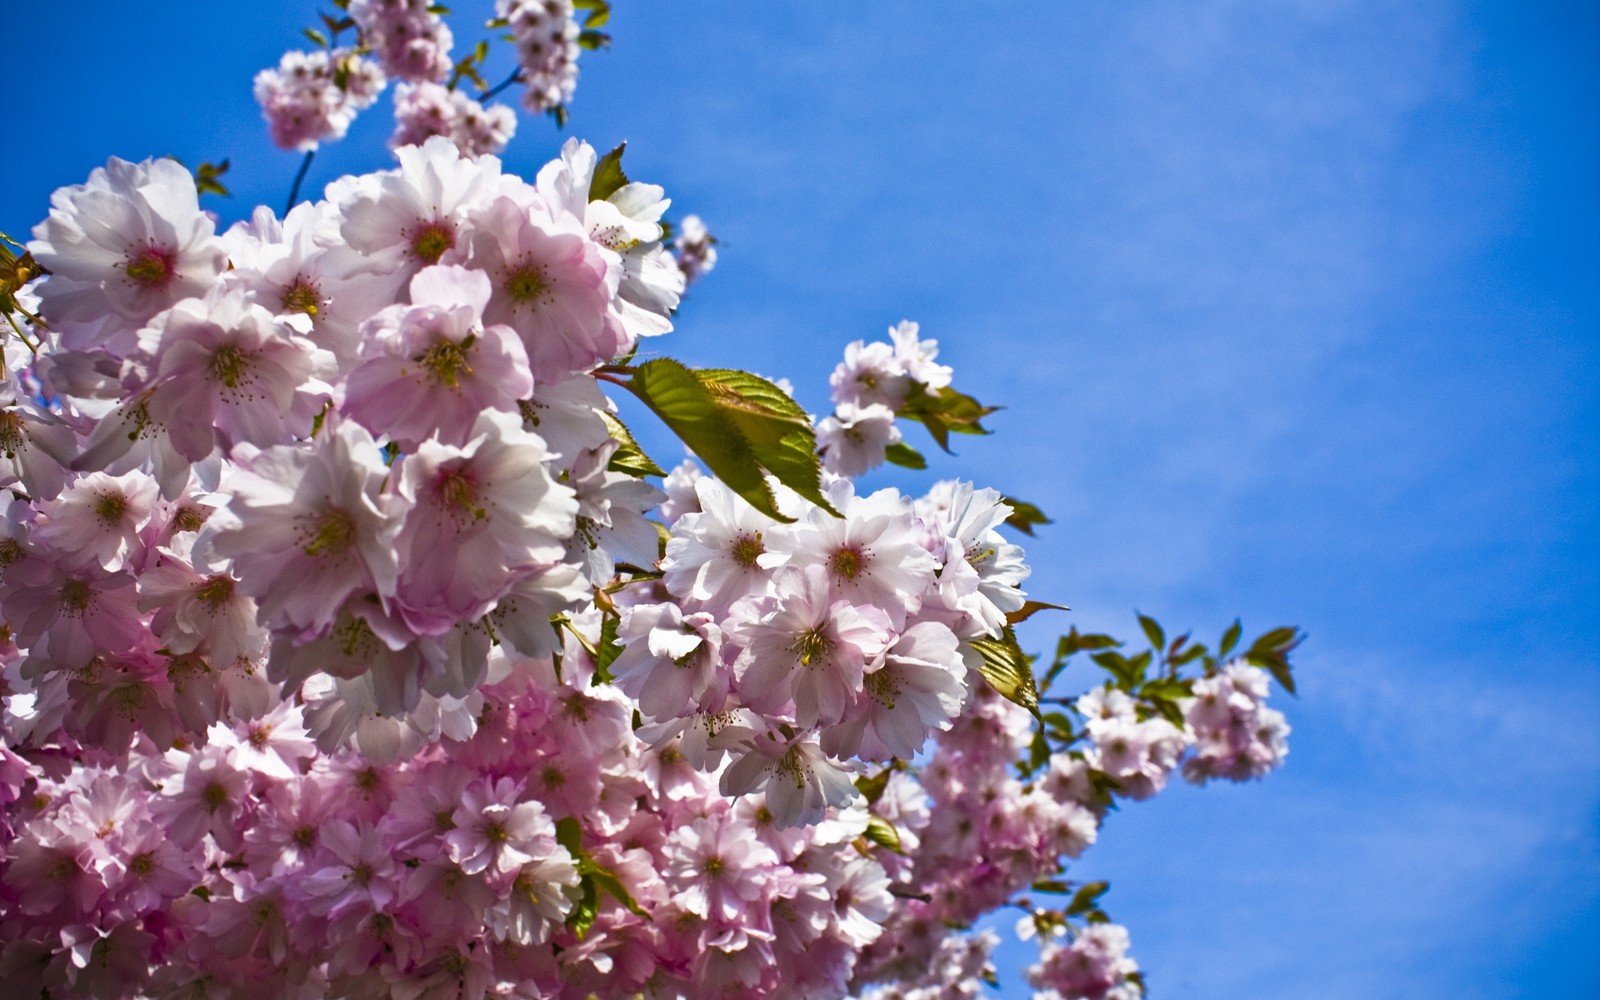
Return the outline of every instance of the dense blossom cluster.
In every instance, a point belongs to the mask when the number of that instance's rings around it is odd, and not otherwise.
[[[269,124],[271,139],[279,148],[306,151],[316,149],[319,143],[343,138],[357,113],[373,103],[386,85],[384,71],[377,63],[351,49],[330,49],[326,50],[286,52],[276,69],[263,69],[254,80],[254,94]]]
[[[542,113],[564,106],[572,99],[578,78],[579,38],[581,32],[573,0],[496,0],[496,13],[507,25],[517,56],[524,88],[523,105],[533,113]]]
[[[951,368],[937,363],[937,342],[919,339],[919,324],[905,320],[889,330],[890,342],[855,341],[846,348],[845,357],[830,378],[831,394],[836,410],[818,425],[818,444],[826,468],[841,476],[857,476],[884,463],[888,447],[902,440],[895,413],[905,403],[913,386],[936,390],[950,386]]]
[[[1137,977],[1137,965],[1126,955],[1130,939],[1125,928],[1110,923],[1089,926],[1068,944],[1049,939],[1041,947],[1041,961],[1026,972],[1029,983],[1041,991],[1035,995],[1035,1000],[1134,1000],[1144,994]]]
[[[349,0],[348,13],[359,29],[364,43],[391,78],[412,82],[441,82],[448,76],[452,68],[450,53],[453,43],[452,32],[435,7],[426,0]]]
[[[1281,712],[1264,706],[1271,685],[1264,671],[1237,661],[1213,676],[1195,681],[1192,700],[1186,711],[1186,721],[1196,743],[1195,752],[1183,762],[1184,776],[1198,783],[1217,778],[1239,781],[1261,777],[1282,763],[1287,751],[1286,739],[1290,729]]]
[[[403,82],[397,85],[394,98],[396,129],[390,140],[391,148],[423,144],[429,137],[440,136],[450,139],[464,156],[476,156],[488,153],[499,153],[515,134],[516,116],[512,109],[503,105],[485,106],[461,90],[453,90],[436,83],[423,81],[417,83]]]
[[[1011,628],[1032,613],[1023,550],[999,533],[1015,510],[997,491],[948,480],[913,498],[891,488],[860,494],[851,478],[884,462],[910,407],[963,401],[915,322],[851,345],[831,379],[833,414],[798,426],[812,479],[770,475],[760,494],[688,461],[661,479],[601,388],[643,377],[631,360],[642,338],[670,333],[685,284],[715,265],[715,242],[691,215],[666,245],[664,190],[622,176],[619,161],[573,139],[529,183],[495,159],[515,120],[444,86],[451,35],[433,7],[409,0],[353,0],[347,8],[375,62],[347,50],[291,54],[256,80],[277,143],[305,150],[342,133],[352,113],[397,78],[396,168],[334,181],[321,200],[218,229],[175,161],[115,161],[55,196],[28,249],[49,277],[9,292],[38,323],[36,353],[7,341],[0,468],[0,979],[17,997],[145,997],[972,998],[994,977],[995,935],[975,922],[1014,902],[1045,940],[1028,978],[1044,1000],[1130,1000],[1144,990],[1124,932],[1093,905],[1035,910],[1025,893],[1074,890],[1056,876],[1095,841],[1113,798],[1153,796],[1178,767],[1192,780],[1257,778],[1283,760],[1287,730],[1259,666],[1206,657],[1202,676],[1145,678],[1143,664],[1045,714]],[[500,0],[537,111],[571,98],[577,30],[569,0]]]

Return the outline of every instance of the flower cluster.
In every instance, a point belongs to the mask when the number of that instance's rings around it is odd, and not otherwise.
[[[581,31],[573,0],[496,0],[496,14],[508,27],[520,67],[524,89],[523,104],[530,112],[543,113],[565,106],[572,99],[578,78],[579,38]]]
[[[1123,691],[1108,686],[1087,693],[1076,701],[1076,710],[1087,719],[1087,733],[1093,744],[1088,756],[1091,765],[1114,778],[1128,796],[1137,799],[1148,799],[1163,789],[1168,777],[1191,740],[1189,733],[1160,716],[1140,718],[1136,701]]]
[[[451,140],[463,156],[471,157],[501,151],[514,135],[516,126],[515,111],[503,105],[485,106],[461,90],[453,90],[432,81],[398,83],[394,96],[396,129],[390,140],[390,148],[422,144],[430,137],[443,136]]]
[[[450,53],[453,43],[452,33],[435,8],[425,0],[350,0],[348,14],[359,29],[364,43],[390,77],[411,82],[440,82],[448,76],[452,67]]]
[[[1196,752],[1183,762],[1184,777],[1198,784],[1217,777],[1240,781],[1261,777],[1281,764],[1288,751],[1286,739],[1290,729],[1282,713],[1264,706],[1270,685],[1266,671],[1242,662],[1233,662],[1216,675],[1195,681],[1192,700],[1186,708],[1185,718],[1196,742]]]
[[[319,143],[343,138],[357,113],[373,103],[386,85],[386,76],[379,64],[349,49],[286,52],[276,69],[263,69],[254,79],[254,94],[268,123],[273,143],[283,149],[307,151],[316,149]]]
[[[908,451],[895,420],[972,433],[989,409],[954,391],[935,342],[904,321],[881,343],[853,342],[830,380],[835,411],[816,426],[780,387],[743,373],[632,359],[642,338],[669,333],[687,281],[712,269],[716,241],[689,215],[668,249],[665,193],[575,139],[529,183],[495,159],[515,120],[444,86],[451,36],[434,7],[410,0],[352,0],[347,10],[376,63],[342,49],[289,55],[256,84],[278,145],[310,150],[397,78],[396,168],[334,181],[321,200],[217,230],[178,163],[115,161],[57,194],[27,249],[48,277],[6,292],[35,323],[29,358],[7,343],[0,453],[0,978],[21,995],[73,997],[443,997],[970,998],[995,977],[983,916],[1016,903],[1046,940],[1029,978],[1045,1000],[1128,1000],[1143,993],[1123,932],[1097,906],[1099,891],[1058,877],[1096,838],[1114,798],[1153,796],[1177,767],[1191,780],[1259,778],[1285,756],[1283,715],[1265,707],[1267,664],[1285,685],[1294,629],[1274,630],[1230,663],[1237,624],[1215,655],[1142,621],[1153,648],[1130,659],[1109,636],[1070,634],[1039,682],[1012,627],[1046,606],[1026,599],[1024,552],[999,532],[1043,517],[993,490],[946,480],[917,498],[889,488],[862,495],[850,478]],[[570,0],[500,0],[536,111],[570,99],[580,32]],[[604,386],[637,394],[702,456],[662,476],[622,424]],[[1077,650],[1090,650],[1114,681],[1073,699],[1048,688]],[[1032,892],[1073,894],[1062,909],[1035,908]]]
[[[1129,945],[1129,936],[1125,928],[1112,924],[1095,924],[1081,931],[1066,945],[1050,939],[1041,946],[1041,961],[1026,971],[1028,982],[1041,991],[1035,995],[1036,1000],[1136,1000],[1144,995],[1137,964],[1126,955]]]
[[[817,428],[819,446],[826,468],[842,476],[857,476],[884,463],[887,448],[902,441],[896,415],[914,388],[924,392],[949,387],[952,369],[934,361],[938,353],[936,341],[920,339],[918,323],[904,321],[889,330],[890,342],[855,341],[846,348],[844,360],[829,377],[835,412],[821,421]]]

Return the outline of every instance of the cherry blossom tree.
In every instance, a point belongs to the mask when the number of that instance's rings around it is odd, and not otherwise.
[[[686,285],[714,272],[717,243],[696,215],[674,216],[666,192],[575,137],[529,179],[495,158],[517,124],[501,93],[565,126],[583,52],[605,46],[606,0],[498,0],[483,41],[460,57],[447,10],[412,0],[347,0],[254,84],[273,143],[312,156],[395,83],[394,166],[340,179],[302,203],[303,167],[281,218],[267,207],[221,232],[199,197],[222,189],[220,168],[115,159],[58,193],[30,239],[0,253],[0,311],[6,318],[0,594],[0,974],[14,997],[967,997],[998,981],[986,917],[1012,910],[1041,955],[1020,977],[1047,1000],[1143,996],[1128,930],[1109,921],[1105,886],[1070,873],[1116,803],[1155,796],[1175,774],[1196,783],[1258,779],[1284,760],[1288,724],[1267,702],[1273,680],[1292,693],[1293,627],[1201,643],[1139,616],[1142,645],[1072,629],[1042,658],[1022,650],[1013,627],[1060,606],[1030,597],[1023,540],[1048,521],[1037,506],[964,480],[859,493],[854,478],[886,464],[924,468],[910,433],[983,435],[991,407],[964,393],[914,321],[848,345],[830,380],[833,413],[809,415],[782,385],[735,368],[693,369],[665,355]],[[696,456],[668,472],[644,453],[613,402],[634,396]],[[498,86],[481,76],[491,45],[512,46],[519,69]],[[1057,684],[1069,665],[1088,659],[1104,678],[1074,695]]]

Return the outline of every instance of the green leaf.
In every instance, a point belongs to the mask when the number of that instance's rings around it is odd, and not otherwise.
[[[1297,694],[1291,672],[1287,662],[1281,654],[1269,652],[1259,652],[1251,651],[1245,655],[1246,661],[1267,670],[1289,694],[1293,695]]]
[[[1186,722],[1183,712],[1174,702],[1163,697],[1147,697],[1145,701],[1177,729],[1182,730],[1186,729]]]
[[[1010,626],[1005,626],[999,639],[983,638],[969,640],[969,644],[981,654],[980,674],[1005,698],[1033,712],[1037,711],[1038,693],[1028,656],[1022,651]]]
[[[1040,728],[1034,732],[1030,745],[1027,769],[1022,773],[1026,774],[1034,772],[1041,768],[1049,762],[1051,751],[1044,729]]]
[[[624,884],[612,871],[587,858],[583,861],[585,866],[584,877],[592,879],[598,887],[635,915],[648,919],[650,915],[634,900]]]
[[[869,816],[867,827],[864,833],[866,839],[897,854],[904,854],[900,836],[897,829],[885,819],[875,814]]]
[[[1218,653],[1219,658],[1225,657],[1236,645],[1242,633],[1242,625],[1240,620],[1236,618],[1235,622],[1225,631],[1220,643]]]
[[[567,850],[575,860],[586,855],[582,847],[582,829],[580,821],[575,817],[569,816],[563,818],[556,823],[556,837],[558,844]]]
[[[1169,678],[1159,678],[1150,681],[1143,685],[1139,692],[1140,697],[1151,698],[1180,699],[1192,696],[1192,681]]]
[[[985,406],[973,398],[948,387],[930,391],[923,383],[913,383],[906,400],[896,412],[896,416],[921,421],[943,450],[949,452],[948,433],[985,434],[990,432],[981,426],[980,419],[1000,408]]]
[[[1034,537],[1033,525],[1046,525],[1054,523],[1036,505],[1010,497],[1002,497],[1002,502],[1012,508],[1012,513],[1006,518],[1004,523],[1030,537]]]
[[[1096,908],[1099,898],[1109,890],[1109,883],[1104,881],[1098,881],[1085,884],[1075,893],[1065,913],[1069,916],[1076,916],[1084,914]]]
[[[576,40],[578,45],[586,50],[595,51],[609,46],[611,38],[608,34],[602,32],[590,30],[582,30]]]
[[[601,411],[600,415],[606,424],[611,438],[618,442],[619,446],[608,462],[607,471],[623,473],[638,478],[649,476],[664,476],[665,472],[647,456],[623,423],[611,414]]]
[[[755,450],[758,461],[782,483],[806,499],[837,516],[821,489],[820,467],[809,414],[786,393],[772,382],[747,372],[725,369],[707,369],[696,372],[696,376],[713,396],[723,412]]]
[[[1117,687],[1132,692],[1143,683],[1145,672],[1152,658],[1148,650],[1130,659],[1112,649],[1092,654],[1092,659],[1114,677]]]
[[[886,461],[897,466],[915,470],[927,469],[926,458],[919,452],[902,442],[896,442],[887,446],[885,455]]]
[[[706,465],[712,473],[762,513],[786,523],[794,520],[781,513],[763,474],[768,472],[798,494],[837,516],[821,491],[820,469],[810,423],[803,410],[775,385],[748,373],[723,369],[693,371],[673,359],[654,359],[637,368],[626,387],[650,407]]]
[[[1161,626],[1152,618],[1136,612],[1141,627],[1151,644],[1152,648],[1159,651],[1165,647],[1165,633]]]
[[[596,668],[595,683],[609,683],[614,679],[610,672],[609,668],[623,650],[623,646],[617,641],[620,618],[615,615],[605,615],[602,621],[600,641],[595,651]]]
[[[1065,894],[1071,891],[1070,883],[1055,879],[1042,879],[1034,882],[1031,887],[1032,891],[1058,894]]]
[[[219,179],[222,175],[227,173],[230,168],[230,160],[225,158],[218,163],[204,162],[195,169],[195,181],[198,194],[213,193],[223,197],[231,197],[231,192]]]
[[[320,47],[329,47],[330,43],[326,35],[314,28],[305,28],[303,31],[304,35],[312,41],[316,45]]]
[[[1281,627],[1272,630],[1257,638],[1251,646],[1251,651],[1271,651],[1286,652],[1299,644],[1298,631],[1295,627]]]
[[[1022,607],[1006,614],[1008,624],[1014,625],[1028,619],[1038,612],[1045,610],[1061,610],[1066,611],[1071,610],[1069,607],[1041,601],[1026,601]]]
[[[622,168],[621,162],[626,146],[625,140],[599,159],[594,172],[589,192],[589,201],[602,201],[630,182]]]
[[[594,879],[586,875],[580,877],[580,898],[568,914],[565,925],[580,939],[584,937],[595,921],[598,915],[598,893]]]
[[[611,16],[611,10],[609,4],[601,3],[590,8],[590,12],[585,22],[585,27],[593,29],[601,27],[609,21]]]
[[[1057,738],[1065,742],[1070,742],[1073,737],[1073,725],[1071,719],[1063,712],[1048,712],[1043,714],[1043,720]]]
[[[893,767],[885,767],[877,773],[869,776],[865,775],[855,780],[855,786],[863,795],[868,805],[875,804],[882,795],[886,787]]]

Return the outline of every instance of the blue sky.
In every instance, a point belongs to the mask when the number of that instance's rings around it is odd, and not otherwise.
[[[1057,519],[1030,547],[1035,597],[1071,604],[1079,626],[1132,632],[1134,607],[1212,637],[1238,613],[1249,630],[1296,622],[1312,634],[1300,656],[1301,698],[1278,698],[1295,728],[1287,768],[1259,786],[1178,790],[1113,816],[1077,874],[1114,881],[1107,907],[1128,926],[1157,998],[1586,997],[1600,994],[1600,455],[1600,10],[1594,3],[1299,2],[876,4],[623,3],[613,19],[614,50],[587,56],[569,131],[605,147],[626,137],[631,174],[667,185],[677,212],[699,212],[724,242],[720,268],[693,292],[663,353],[789,377],[814,409],[844,344],[911,317],[941,343],[963,389],[1008,408],[922,480],[956,473],[1038,503]],[[52,188],[80,181],[109,155],[234,159],[232,219],[260,200],[279,207],[298,161],[269,147],[248,86],[315,17],[311,4],[87,3],[4,6],[0,14],[11,91],[0,163],[0,228],[19,236],[44,215]],[[386,163],[382,106],[315,162],[312,183]],[[562,139],[548,121],[525,119],[507,162],[531,171]],[[1024,636],[1044,647],[1065,618]]]

